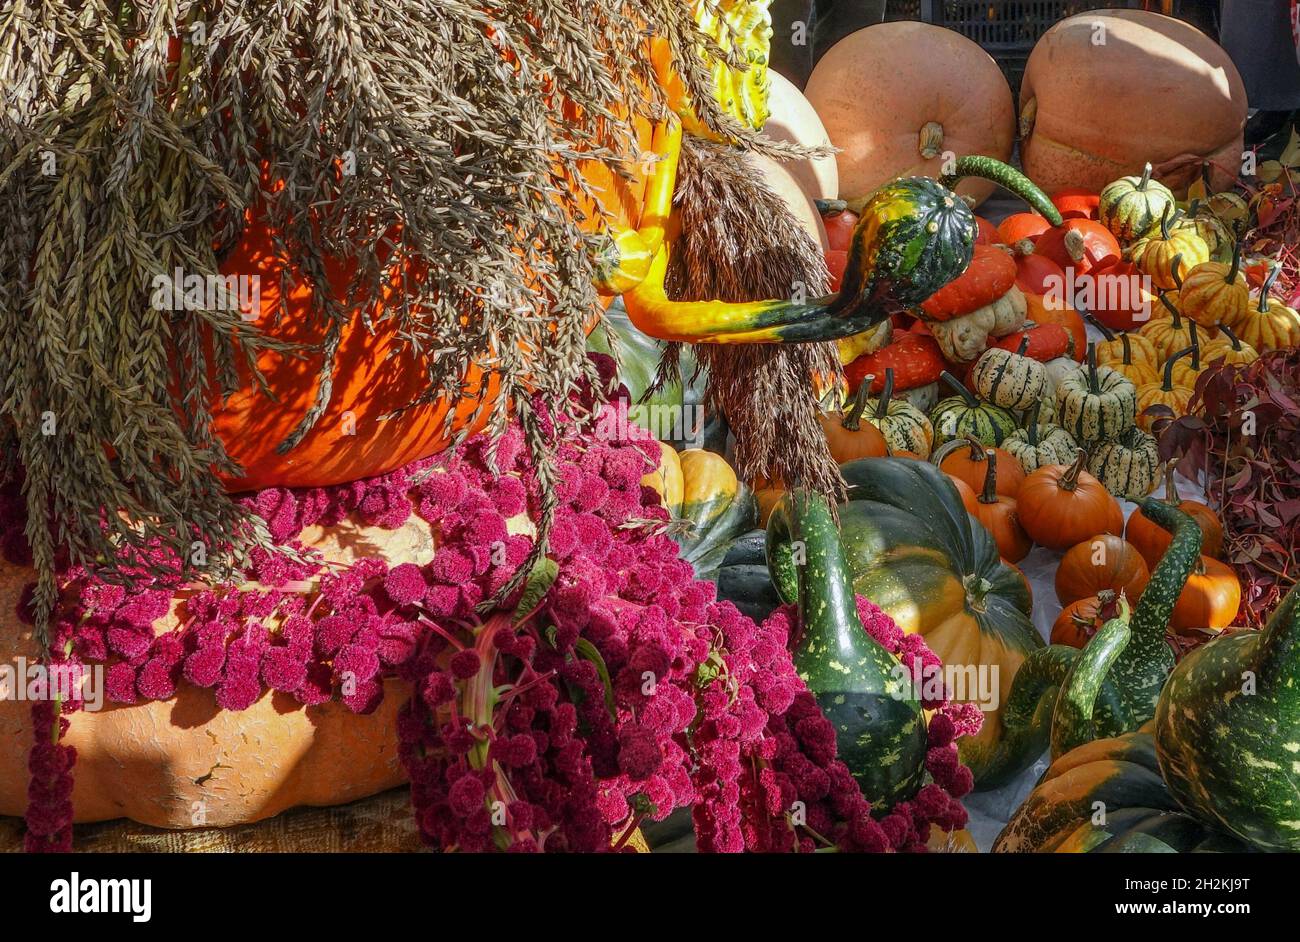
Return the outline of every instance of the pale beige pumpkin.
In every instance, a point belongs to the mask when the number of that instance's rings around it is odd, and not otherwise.
[[[268,691],[248,709],[236,712],[218,709],[213,691],[182,683],[173,699],[129,705],[108,705],[100,711],[74,713],[64,743],[77,748],[73,798],[76,822],[126,818],[157,827],[186,828],[195,826],[195,811],[202,810],[206,826],[227,826],[261,820],[298,805],[335,805],[366,797],[400,784],[406,777],[397,755],[396,713],[410,696],[404,683],[388,679],[383,701],[371,715],[356,715],[339,702],[306,708],[290,695]],[[306,528],[300,538],[333,562],[348,563],[381,547],[389,565],[430,560],[434,540],[428,523],[414,515],[400,529],[388,530],[345,522],[329,528]],[[27,754],[32,742],[30,703],[6,698],[0,704],[0,815],[23,815],[27,802]],[[35,662],[40,655],[30,627],[9,615],[0,627],[0,651]],[[34,571],[0,561],[0,611],[13,613],[23,586],[35,578]],[[154,625],[158,633],[175,627],[178,607]]]
[[[1247,102],[1244,86],[1233,63],[1221,47],[1186,22],[1139,10],[1105,10],[1076,15],[1058,22],[1041,37],[1029,57],[1021,88],[1019,106],[1022,162],[1026,174],[1050,194],[1065,187],[1083,187],[1098,191],[1120,176],[1140,174],[1148,160],[1160,175],[1162,163],[1187,155],[1208,158],[1228,168],[1240,165]],[[1185,189],[1200,171],[1194,162],[1173,176],[1159,177],[1175,191]],[[1225,190],[1232,181],[1215,168],[1211,185]]]
[[[950,30],[918,22],[902,21],[874,25],[846,36],[823,55],[812,74],[804,92],[822,120],[833,144],[842,149],[837,156],[840,194],[845,199],[864,196],[894,177],[915,175],[940,176],[946,150],[959,156],[981,154],[1009,161],[1015,136],[1014,106],[1009,88],[997,64],[975,43]],[[995,187],[988,181],[967,178],[958,185],[958,192],[982,202]]]
[[[806,146],[824,146],[830,143],[826,129],[813,106],[792,83],[776,72],[768,71],[770,115],[763,129],[765,135],[774,140],[794,143]],[[805,193],[815,199],[836,199],[839,194],[838,171],[834,154],[814,160],[787,161],[785,165],[790,171]]]

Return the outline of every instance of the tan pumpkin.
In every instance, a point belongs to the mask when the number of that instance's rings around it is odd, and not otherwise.
[[[1160,468],[1157,442],[1153,437],[1135,426],[1130,426],[1116,437],[1101,444],[1089,457],[1088,469],[1114,496],[1134,500],[1147,496],[1156,486]]]
[[[816,111],[795,85],[776,71],[767,69],[769,116],[762,132],[773,140],[793,143],[809,147],[822,146],[830,143],[828,134]],[[831,154],[814,160],[797,160],[784,162],[803,192],[815,199],[835,199],[839,195],[838,172],[835,156]]]
[[[1161,292],[1160,299],[1165,316],[1155,317],[1139,330],[1139,335],[1150,341],[1157,353],[1157,365],[1161,365],[1176,352],[1191,346],[1192,336],[1191,321],[1182,317],[1181,312],[1174,306],[1169,293]]]
[[[1088,345],[1088,362],[1062,381],[1056,390],[1057,408],[1061,426],[1082,446],[1086,448],[1116,435],[1126,428],[1133,425],[1136,413],[1136,387],[1123,375],[1109,368],[1096,366],[1095,346]]]
[[[933,442],[933,428],[927,416],[908,401],[893,397],[894,382],[894,370],[889,366],[886,370],[885,386],[874,405],[868,407],[864,415],[882,434],[890,454],[895,455],[901,452],[907,452],[923,459],[929,458]],[[869,375],[862,385],[870,389],[872,379]]]
[[[1183,315],[1204,326],[1213,327],[1223,322],[1234,323],[1246,314],[1250,301],[1248,284],[1240,269],[1240,244],[1235,242],[1231,265],[1213,261],[1202,262],[1188,272],[1179,291],[1178,305]]]
[[[1236,167],[1240,164],[1247,107],[1246,91],[1234,64],[1222,48],[1187,22],[1140,10],[1114,9],[1083,12],[1057,22],[1038,40],[1028,60],[1021,86],[1019,109],[1022,164],[1027,175],[1050,194],[1066,187],[1084,187],[1096,192],[1123,175],[1140,175],[1146,162],[1155,164],[1155,176],[1176,191],[1186,188],[1200,171],[1201,161],[1180,163],[1176,172],[1162,175],[1162,164],[1188,155],[1211,160],[1212,189],[1227,189],[1234,181],[1218,167]]]
[[[864,196],[895,177],[918,175],[940,176],[945,152],[986,155],[1009,161],[1015,137],[1015,111],[1010,90],[998,65],[977,44],[949,29],[917,22],[901,21],[873,25],[848,35],[825,52],[811,74],[804,93],[817,112],[838,152],[839,190],[845,199]],[[958,185],[957,192],[980,202],[993,191],[993,183],[969,178]]]
[[[73,797],[75,821],[82,822],[127,817],[144,824],[170,828],[191,828],[199,811],[207,826],[225,826],[258,821],[299,805],[334,805],[353,801],[399,785],[406,778],[397,755],[396,716],[410,692],[402,681],[388,680],[383,701],[371,715],[357,715],[338,701],[306,708],[291,696],[267,691],[246,711],[218,710],[213,691],[182,683],[172,700],[106,706],[101,711],[74,714],[63,742],[77,749]],[[328,528],[317,526],[304,529],[301,540],[333,563],[348,565],[369,548],[380,545],[389,564],[426,563],[434,552],[434,536],[427,522],[414,515],[396,531],[347,521]],[[0,753],[0,815],[23,815],[27,802],[27,746],[32,740],[30,703],[0,698],[0,736],[7,745]],[[29,628],[8,615],[0,625],[0,648],[10,657],[38,658],[38,648]],[[0,605],[6,613],[15,611],[22,586],[35,579],[35,571],[0,561]],[[176,607],[155,625],[156,632],[176,626],[181,616]]]
[[[1160,379],[1157,365],[1158,355],[1152,342],[1141,334],[1125,332],[1118,335],[1114,340],[1097,345],[1098,363],[1117,371],[1130,380],[1138,388],[1150,382],[1156,382]]]

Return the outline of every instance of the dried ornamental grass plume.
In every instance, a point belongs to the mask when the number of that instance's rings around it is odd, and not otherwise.
[[[653,0],[429,0],[362,4],[297,0],[139,0],[111,5],[54,1],[6,5],[0,24],[0,425],[6,463],[24,466],[29,548],[42,575],[36,599],[42,625],[53,604],[55,557],[119,559],[115,545],[143,547],[159,540],[186,561],[194,540],[204,542],[211,566],[267,534],[249,531],[215,475],[238,472],[212,428],[212,406],[273,341],[228,309],[159,311],[150,304],[151,279],[176,268],[205,279],[215,276],[255,210],[309,285],[323,285],[328,258],[356,263],[345,295],[310,293],[325,361],[316,402],[281,448],[290,450],[321,416],[333,390],[332,356],[353,311],[377,309],[393,255],[436,263],[439,277],[402,283],[402,302],[383,307],[427,372],[427,400],[478,395],[460,385],[467,364],[490,365],[502,378],[489,426],[500,432],[514,400],[544,481],[551,477],[545,420],[588,373],[584,329],[596,312],[594,238],[581,230],[585,192],[576,168],[583,159],[607,160],[624,170],[639,158],[629,114],[658,117],[663,107],[645,45],[650,32],[665,37],[703,124],[744,145],[781,153],[720,111],[709,93],[711,77],[702,53],[726,55],[694,26],[690,4]],[[340,173],[339,159],[355,155],[355,174]]]
[[[685,140],[675,201],[682,229],[675,243],[666,289],[672,297],[684,300],[718,299],[735,302],[790,297],[797,290],[811,298],[828,293],[829,275],[821,250],[780,196],[773,192],[745,157],[709,141]],[[821,409],[813,390],[816,381],[836,381],[841,372],[834,343],[695,345],[695,357],[708,371],[705,402],[725,417],[736,438],[735,468],[742,481],[764,476],[843,500],[845,487],[818,420]],[[672,373],[675,367],[676,350],[670,345],[662,373]]]

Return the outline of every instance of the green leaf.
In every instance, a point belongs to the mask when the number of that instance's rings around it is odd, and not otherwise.
[[[1279,157],[1280,163],[1288,168],[1300,168],[1300,134],[1294,124],[1291,129],[1288,144]]]
[[[604,696],[607,709],[613,721],[617,721],[614,696],[611,682],[607,667],[600,653],[592,643],[584,638],[580,638],[575,642],[574,649],[576,654],[580,657],[593,663],[596,668],[604,689]]]
[[[558,575],[558,564],[550,557],[542,557],[527,578],[520,600],[512,616],[512,625],[519,626],[537,611]]]

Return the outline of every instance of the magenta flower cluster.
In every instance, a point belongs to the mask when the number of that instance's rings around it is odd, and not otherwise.
[[[272,689],[310,706],[337,698],[356,712],[370,712],[381,701],[385,679],[398,678],[413,692],[399,715],[397,732],[420,834],[433,847],[471,851],[592,851],[623,848],[638,823],[690,805],[701,851],[804,851],[832,845],[851,850],[922,850],[932,824],[948,831],[965,823],[959,799],[970,787],[970,774],[957,760],[954,739],[978,730],[978,713],[940,702],[930,726],[929,781],[913,799],[875,816],[836,754],[833,732],[794,671],[788,651],[795,613],[784,609],[757,626],[694,574],[663,530],[669,516],[654,491],[640,484],[656,444],[584,441],[572,424],[556,423],[563,440],[553,490],[560,503],[548,547],[555,578],[535,611],[512,617],[521,592],[488,614],[480,611],[530,555],[532,537],[510,532],[509,518],[541,513],[541,489],[517,429],[493,440],[484,437],[381,477],[329,488],[261,491],[246,500],[289,554],[256,551],[241,581],[215,586],[139,580],[130,593],[82,569],[69,569],[51,646],[74,660],[106,664],[108,698],[119,704],[168,699],[182,682],[210,688],[222,709],[244,710]],[[434,525],[437,547],[429,562],[393,565],[374,555],[345,566],[326,562],[300,543],[304,528],[351,520],[391,530],[414,514]],[[46,707],[31,755],[30,844],[62,848],[70,842],[72,750],[52,736],[53,707]],[[863,599],[859,608],[872,635],[909,663],[936,661],[917,636],[904,637],[889,618]],[[22,521],[0,522],[0,548],[18,557]],[[793,825],[787,812],[797,799],[807,808],[807,825]]]

